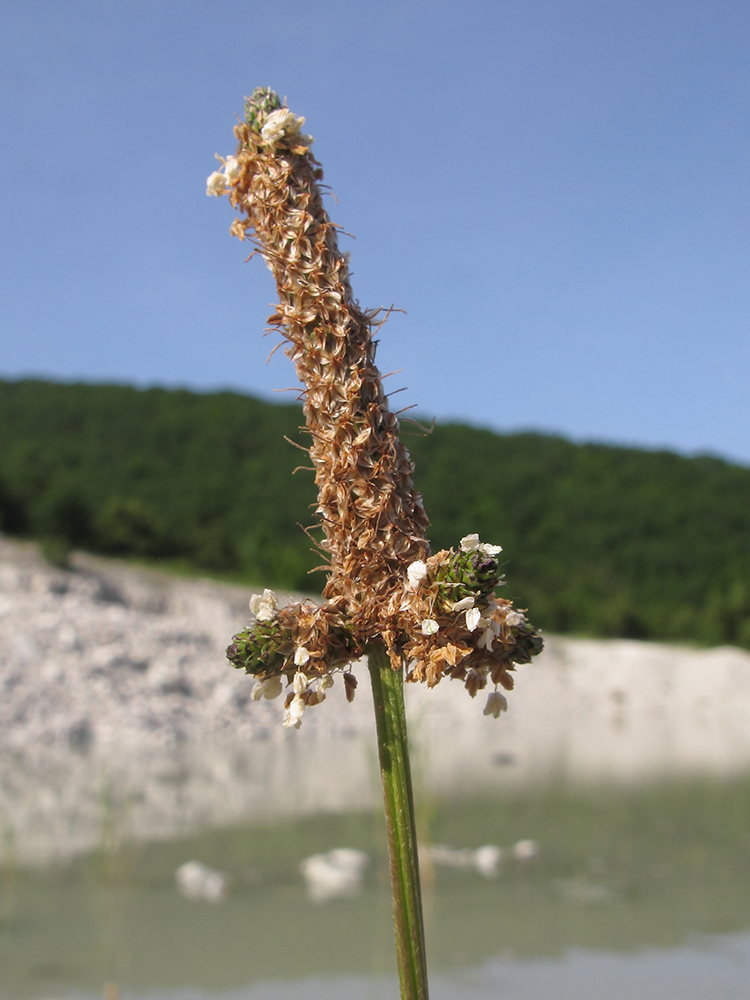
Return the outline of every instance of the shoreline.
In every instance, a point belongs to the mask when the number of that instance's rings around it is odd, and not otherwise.
[[[200,828],[316,812],[368,808],[379,801],[372,706],[365,667],[356,668],[360,683],[354,703],[346,705],[339,682],[323,704],[307,712],[300,731],[282,729],[280,701],[250,702],[251,680],[225,663],[224,649],[233,634],[246,623],[249,588],[179,577],[82,554],[74,556],[72,571],[53,568],[38,557],[33,546],[0,538],[0,823],[18,863],[38,864],[79,853],[101,843],[104,829],[115,814],[124,836],[153,840]],[[592,640],[552,637],[535,663],[519,667],[507,714],[496,720],[482,716],[484,695],[472,700],[460,685],[444,682],[432,691],[408,684],[407,699],[416,779],[426,794],[443,798],[495,793],[540,782],[633,783],[691,776],[733,777],[750,770],[750,652],[726,647],[704,650],[627,640]]]

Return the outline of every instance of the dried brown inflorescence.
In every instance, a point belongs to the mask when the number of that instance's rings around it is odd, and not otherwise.
[[[407,678],[436,684],[443,675],[461,678],[472,694],[486,685],[488,677],[508,688],[512,661],[526,661],[541,641],[508,602],[495,600],[462,564],[463,582],[456,579],[456,561],[472,549],[430,555],[425,509],[412,481],[413,465],[400,439],[398,418],[390,412],[375,359],[374,329],[381,311],[363,311],[352,296],[346,256],[339,250],[336,229],[323,207],[320,185],[322,170],[310,152],[311,138],[300,133],[304,120],[293,115],[270,90],[258,89],[246,103],[246,121],[236,126],[237,149],[208,180],[208,194],[227,194],[239,213],[230,230],[241,239],[251,238],[274,274],[280,300],[268,323],[288,341],[286,349],[304,386],[303,403],[318,494],[317,509],[328,575],[322,607],[299,603],[277,611],[270,597],[255,623],[237,637],[228,651],[231,661],[259,677],[267,697],[279,692],[273,678],[285,674],[295,689],[286,715],[301,698],[306,705],[322,699],[309,683],[358,658],[372,642],[384,643],[396,670],[410,662]],[[502,582],[494,562],[494,586]],[[353,675],[347,674],[348,691],[354,689]],[[464,604],[456,611],[460,591]],[[296,715],[286,724],[299,725]]]

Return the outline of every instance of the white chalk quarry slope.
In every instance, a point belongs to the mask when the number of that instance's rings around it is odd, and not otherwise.
[[[359,668],[360,686],[354,703],[348,706],[338,683],[324,704],[307,712],[299,732],[281,729],[281,702],[249,702],[252,681],[224,660],[224,647],[247,619],[248,590],[206,581],[182,579],[84,555],[75,556],[70,572],[47,566],[32,547],[0,538],[0,825],[6,832],[5,843],[19,861],[38,862],[93,846],[113,827],[123,836],[160,837],[201,826],[317,810],[368,807],[378,795],[373,721],[366,672]],[[459,684],[444,683],[432,692],[409,686],[409,711],[418,782],[437,795],[469,794],[536,780],[638,780],[699,773],[727,775],[750,769],[750,654],[736,649],[698,650],[629,641],[594,641],[552,637],[534,665],[519,668],[509,712],[496,721],[482,716],[483,694],[472,701]]]

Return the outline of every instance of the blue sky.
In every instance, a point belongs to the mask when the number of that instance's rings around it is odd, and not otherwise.
[[[381,0],[376,4],[308,0],[193,2],[6,0],[0,7],[0,87],[3,109],[0,274],[0,374],[237,389],[264,395],[295,383],[291,365],[281,352],[265,364],[272,342],[261,336],[275,290],[262,260],[244,264],[245,247],[229,237],[230,207],[204,194],[214,154],[233,152],[232,126],[246,95],[258,84],[275,87],[302,116],[339,203],[329,202],[332,217],[350,232],[354,291],[365,307],[394,304],[403,309],[381,330],[380,369],[403,369],[389,384],[409,388],[395,399],[441,419],[456,418],[502,430],[534,428],[572,437],[716,453],[750,464],[750,130],[750,4],[725,0],[463,0]]]

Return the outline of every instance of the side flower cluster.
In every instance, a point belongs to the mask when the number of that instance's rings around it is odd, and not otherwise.
[[[506,584],[497,560],[502,547],[480,542],[477,533],[462,537],[458,550],[443,550],[424,560],[415,561],[407,568],[405,594],[402,610],[408,637],[402,648],[408,664],[406,680],[425,681],[432,688],[445,677],[461,680],[472,698],[491,683],[495,686],[484,711],[497,718],[508,706],[497,685],[512,691],[514,684],[512,674],[516,664],[529,662],[543,647],[541,635],[526,619],[524,612],[514,608],[511,602],[496,595],[496,589]]]
[[[234,637],[226,652],[227,658],[236,666],[257,679],[251,696],[253,700],[274,699],[283,693],[285,681],[287,686],[283,723],[284,727],[299,728],[305,708],[314,706],[325,700],[325,692],[334,684],[333,672],[342,672],[347,699],[352,701],[358,682],[348,667],[363,654],[334,601],[319,607],[308,601],[279,606],[277,595],[267,588],[261,595],[253,595],[249,603],[254,620]]]

